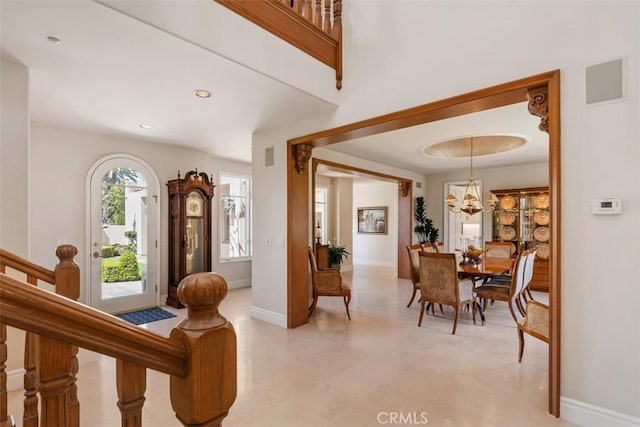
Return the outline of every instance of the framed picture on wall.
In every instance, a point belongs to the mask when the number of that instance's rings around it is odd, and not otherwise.
[[[360,234],[387,234],[387,206],[381,207],[371,207],[357,208],[358,227],[356,231]]]

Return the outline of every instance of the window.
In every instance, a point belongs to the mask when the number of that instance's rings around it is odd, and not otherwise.
[[[315,191],[315,217],[316,223],[314,224],[314,228],[320,226],[321,230],[321,243],[325,243],[328,242],[327,236],[328,230],[327,231],[328,224],[327,211],[328,195],[328,191],[327,187],[317,187]],[[318,237],[315,233],[314,237]]]
[[[219,229],[218,237],[219,241],[219,261],[230,261],[250,259],[251,255],[250,205],[250,177],[246,175],[221,172],[219,176],[219,183],[218,187],[219,193],[218,219]]]

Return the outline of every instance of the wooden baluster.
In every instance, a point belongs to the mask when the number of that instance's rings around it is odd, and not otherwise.
[[[172,330],[170,338],[183,343],[189,356],[188,364],[189,368],[187,377],[170,376],[170,394],[172,406],[178,419],[186,426],[206,425],[211,427],[220,426],[235,399],[237,390],[236,339],[234,328],[228,320],[219,314],[218,306],[227,294],[227,284],[223,277],[215,273],[195,273],[182,280],[178,288],[178,297],[188,310],[186,318]]]
[[[35,345],[38,338],[35,334],[26,331],[25,336],[24,368],[25,370],[24,377],[23,424],[26,427],[37,427],[39,423],[38,420],[38,400],[36,386],[37,375],[36,372],[36,352]]]
[[[145,400],[146,380],[146,367],[130,362],[118,359],[116,362],[116,378],[117,392],[119,400],[117,404],[121,412],[122,427],[140,427],[142,424],[142,408]]]
[[[71,344],[44,336],[38,336],[36,350],[36,358],[38,377],[36,385],[40,396],[42,426],[69,426],[66,400],[67,390],[73,380],[70,375],[71,369]]]
[[[331,12],[331,0],[324,0],[325,9],[324,13],[323,22],[323,31],[329,34],[331,34],[331,18],[330,20]]]
[[[57,294],[64,296],[73,300],[77,300],[80,295],[80,269],[73,259],[77,255],[78,251],[76,247],[71,245],[60,245],[56,250],[56,255],[60,262],[55,266],[54,273],[55,290]],[[78,372],[78,361],[77,357],[78,351],[78,346],[72,346],[71,351],[71,369],[70,374],[72,378],[72,383],[67,391],[66,402],[68,414],[68,421],[70,426],[79,426],[79,404],[77,392],[76,376]]]
[[[7,348],[6,339],[7,341],[6,325],[0,323],[0,426],[9,425],[8,409],[7,380],[6,368],[7,354]]]
[[[303,0],[302,12],[302,16],[307,20],[311,22],[312,20],[312,13],[313,11],[311,5],[311,0]]]
[[[317,28],[322,29],[322,0],[315,0],[315,6],[313,23]]]
[[[332,30],[331,34],[334,39],[339,40],[341,39],[342,25],[341,19],[342,13],[342,0],[333,0],[333,21]]]

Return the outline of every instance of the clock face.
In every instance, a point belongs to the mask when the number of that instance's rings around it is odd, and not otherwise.
[[[189,194],[186,200],[186,214],[189,216],[203,216],[203,201],[200,195],[194,192]]]

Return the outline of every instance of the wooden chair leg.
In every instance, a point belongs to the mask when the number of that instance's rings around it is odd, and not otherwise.
[[[472,317],[474,325],[476,324],[476,301],[474,300],[472,304]]]
[[[523,355],[524,347],[524,338],[523,331],[519,328],[518,328],[519,348],[519,356],[518,360],[520,363]]]
[[[318,296],[314,294],[313,299],[313,301],[311,305],[308,310],[308,316],[312,316],[311,315],[314,311],[317,303],[318,297]]]
[[[420,314],[419,319],[418,325],[420,328],[423,318],[423,317],[425,310],[425,301],[421,298],[420,302],[421,304]]]
[[[413,293],[409,302],[407,305],[407,307],[411,307],[410,306],[414,300],[415,297],[417,292],[417,287],[416,289],[414,285],[413,292]]]
[[[455,309],[454,323],[453,328],[452,335],[455,335],[456,327],[457,329],[457,324],[459,313],[459,306],[456,306]]]
[[[442,304],[439,304],[440,311],[443,316],[444,314],[443,308]]]
[[[350,316],[349,309],[350,296],[345,296],[343,297],[346,309],[347,315],[349,320],[351,320]]]

